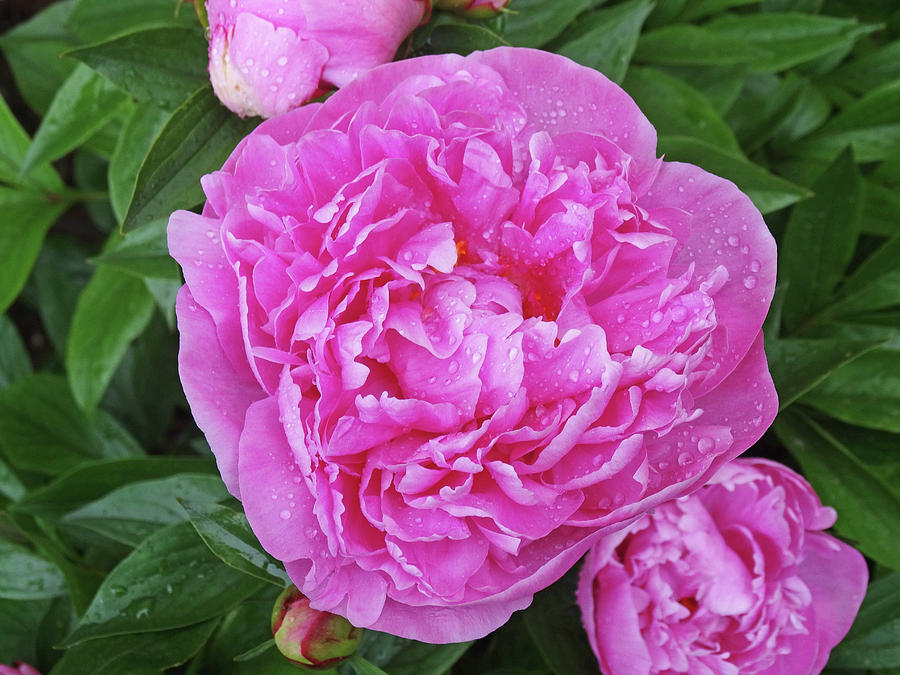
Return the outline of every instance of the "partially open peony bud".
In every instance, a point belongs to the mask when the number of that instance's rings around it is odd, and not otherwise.
[[[41,673],[31,666],[23,662],[17,662],[12,666],[4,665],[0,664],[0,675],[41,675]]]
[[[326,669],[331,668],[353,655],[363,634],[363,629],[355,627],[341,616],[311,608],[309,599],[298,590],[296,586],[291,585],[279,596],[272,613],[272,630],[277,648],[287,659],[311,669]]]
[[[391,61],[400,44],[423,19],[427,6],[426,0],[226,0],[206,0],[210,35],[209,54],[209,72],[214,91],[225,106],[239,115],[273,117],[298,107],[328,89],[343,86],[373,67]]]
[[[489,18],[495,15],[508,5],[510,0],[435,0],[434,5],[435,8],[460,13],[475,18]]]

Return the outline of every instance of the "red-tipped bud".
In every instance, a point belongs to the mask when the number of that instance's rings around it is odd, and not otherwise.
[[[326,669],[331,668],[353,655],[363,634],[363,629],[356,628],[341,616],[311,608],[308,598],[292,585],[281,594],[275,604],[272,616],[272,630],[276,645],[283,656],[297,664],[313,669]]]
[[[435,8],[464,14],[473,18],[489,18],[497,14],[501,11],[508,5],[510,0],[435,0],[433,4]]]

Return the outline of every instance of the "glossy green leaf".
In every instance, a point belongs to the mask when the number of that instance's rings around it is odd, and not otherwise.
[[[134,194],[123,222],[123,230],[130,230],[170,214],[174,209],[194,207],[202,201],[203,195],[199,180],[205,174],[220,168],[237,144],[256,124],[256,120],[242,120],[220,105],[210,89],[205,88],[198,91],[174,112],[156,139],[139,170]]]
[[[603,0],[568,0],[562,3],[557,0],[515,0],[515,13],[508,16],[504,37],[511,45],[526,47],[540,47],[562,33],[566,26],[582,12],[594,6],[603,4]]]
[[[47,485],[32,491],[14,507],[18,511],[56,520],[66,514],[100,498],[119,487],[139,481],[158,479],[182,473],[215,472],[215,465],[211,460],[203,458],[150,456],[138,458],[111,459],[84,462],[59,476]]]
[[[808,190],[771,173],[761,166],[699,139],[683,136],[660,136],[658,149],[667,159],[693,163],[712,173],[725,177],[737,184],[752,200],[758,209],[765,214],[785,207],[812,196]]]
[[[900,539],[900,499],[882,483],[880,477],[862,463],[838,441],[810,417],[793,409],[778,417],[774,427],[778,436],[801,465],[805,477],[809,480],[824,503],[835,508],[839,515],[836,525],[838,531],[855,540],[855,545],[867,555],[896,570],[900,568],[900,549],[895,545]]]
[[[485,27],[477,24],[453,23],[448,22],[437,26],[430,33],[422,52],[431,54],[454,53],[466,55],[479,50],[485,50],[508,44],[502,37]]]
[[[8,106],[4,99],[0,95],[0,183],[18,184],[20,171],[31,141]],[[62,182],[54,169],[48,163],[32,170],[25,183],[26,185],[51,192],[59,192],[62,188]]]
[[[868,669],[900,668],[900,574],[894,573],[871,582],[856,619],[848,634],[831,654],[828,665],[836,667]]]
[[[575,593],[580,565],[577,565],[551,586],[535,595],[533,602],[523,615],[526,626],[547,664],[557,673],[566,673],[572,675],[594,675],[597,670],[597,661],[589,646],[582,626],[580,610],[575,601]]]
[[[77,63],[73,60],[60,58],[61,53],[75,45],[75,38],[63,27],[75,4],[74,0],[67,0],[52,4],[32,18],[0,36],[0,44],[22,96],[33,109],[42,114],[46,111],[60,87],[74,69]]]
[[[852,146],[856,160],[860,162],[881,161],[900,151],[900,79],[871,91],[848,105],[817,132],[795,147],[795,152],[810,157],[829,160],[837,155],[848,145]]]
[[[113,269],[99,268],[80,296],[76,308],[68,341],[66,357],[69,380],[75,399],[84,410],[92,411],[99,401],[130,344],[147,326],[153,311],[153,299],[143,282],[132,275]]]
[[[727,66],[669,66],[664,68],[664,72],[684,82],[695,89],[703,95],[720,115],[727,113],[734,104],[740,93],[747,74],[747,65],[731,65]]]
[[[653,0],[630,0],[610,8],[592,11],[580,18],[574,31],[567,32],[562,43],[556,48],[556,52],[599,71],[615,82],[621,82],[625,76],[642,26],[653,6]]]
[[[23,188],[16,190],[0,186],[0,210],[3,214],[0,224],[0,312],[4,311],[20,293],[37,258],[47,231],[65,210],[69,204],[64,202],[52,201],[34,191]]]
[[[800,13],[724,14],[706,24],[705,28],[720,38],[739,44],[758,48],[767,54],[753,59],[752,66],[757,70],[780,71],[807,62],[835,50],[850,46],[863,35],[873,31],[877,27],[862,25],[852,19],[844,19],[828,16],[818,16]]]
[[[644,33],[639,38],[634,57],[636,62],[660,65],[679,66],[721,66],[739,64],[748,64],[768,57],[768,52],[761,47],[715,33],[703,27],[684,24],[663,27]]]
[[[229,508],[211,503],[201,503],[186,496],[181,502],[192,524],[211,551],[230,567],[249,575],[283,588],[291,582],[281,565],[264,551],[253,533],[244,515]]]
[[[13,466],[44,475],[55,475],[75,466],[84,460],[134,455],[135,449],[131,442],[123,438],[122,432],[108,416],[97,416],[97,427],[89,421],[75,403],[65,380],[57,375],[35,374],[16,382],[0,392],[0,447],[8,460]]]
[[[851,261],[860,230],[863,201],[861,178],[852,154],[846,151],[825,171],[813,185],[814,197],[796,206],[792,212],[780,249],[780,278],[788,285],[783,312],[787,331],[795,331],[810,317],[827,305],[835,288],[840,281],[844,270]]]
[[[846,278],[838,290],[835,303],[831,310],[833,314],[844,315],[890,307],[900,303],[900,235],[899,233],[882,245],[870,256],[850,275]]]
[[[862,232],[887,237],[892,237],[900,234],[900,190],[887,187],[864,179],[865,191],[865,201],[863,209]]]
[[[896,40],[864,55],[859,58],[850,60],[828,76],[826,81],[835,83],[854,92],[861,94],[889,83],[900,79],[900,40]]]
[[[93,45],[69,51],[67,55],[84,63],[137,100],[173,110],[208,81],[207,64],[207,43],[200,31],[187,28],[174,27],[170,28],[154,28],[133,32]]]
[[[694,137],[734,154],[740,154],[741,150],[733,133],[706,97],[685,82],[654,68],[630,68],[623,84],[624,89],[628,92],[661,135]]]
[[[36,166],[58,159],[83,143],[121,111],[122,106],[128,102],[127,97],[110,82],[84,65],[79,65],[60,87],[40,125],[29,148],[20,170],[20,175],[27,176],[30,170]]]
[[[405,639],[403,647],[394,654],[384,667],[390,675],[442,675],[449,672],[451,668],[466,652],[475,643],[471,642],[444,644],[429,644]]]
[[[0,539],[0,568],[4,572],[0,577],[0,598],[10,600],[31,600],[55,597],[65,592],[65,583],[58,569],[51,563],[21,547]]]
[[[387,673],[358,654],[355,654],[347,661],[353,671],[358,675],[388,675]]]
[[[768,339],[765,344],[769,367],[779,396],[779,406],[782,411],[823,381],[839,367],[852,361],[882,344],[884,340],[812,339]]]
[[[51,604],[50,600],[26,601],[0,600],[0,662],[5,664],[20,660],[32,663],[36,663],[38,629]]]
[[[900,433],[900,346],[896,341],[869,352],[837,369],[819,385],[803,397],[802,402],[813,406],[842,421],[878,430]]]
[[[225,565],[208,550],[189,523],[178,523],[155,532],[109,573],[77,627],[65,640],[64,646],[71,646],[84,641],[103,637],[169,630],[187,626],[219,616],[259,588],[260,582]]]
[[[694,21],[717,13],[727,9],[754,4],[758,4],[761,0],[688,0],[683,10],[679,16],[679,20],[686,22]]]
[[[183,499],[201,504],[218,502],[228,498],[228,493],[219,477],[205,474],[178,474],[169,477],[133,482],[115,489],[107,494],[66,514],[61,520],[62,524],[74,525],[91,530],[129,546],[135,546],[161,527],[186,520],[188,516],[178,501]]]
[[[0,389],[4,388],[10,384],[29,375],[32,371],[30,358],[24,344],[21,339],[15,325],[6,315],[0,314]]]
[[[51,675],[134,675],[155,674],[182,664],[199,652],[216,627],[216,621],[212,620],[192,626],[172,630],[115,636],[91,641],[71,647],[59,663],[51,670]]]
[[[168,113],[155,106],[146,104],[135,106],[122,131],[110,160],[108,171],[108,182],[111,204],[119,222],[122,222],[133,195],[139,169],[147,153],[168,119]]]
[[[804,80],[791,74],[783,78],[771,73],[751,73],[745,80],[740,96],[727,114],[726,119],[740,141],[741,147],[749,153],[759,148],[774,135],[787,120],[797,105],[806,85]]]
[[[26,491],[25,487],[7,464],[0,458],[0,494],[12,501],[16,501],[20,499],[25,495]]]
[[[192,12],[176,12],[174,0],[77,0],[74,8],[68,18],[66,26],[83,44],[94,43],[137,30],[158,27],[189,27],[198,25]]]
[[[178,266],[168,253],[167,236],[168,219],[159,219],[126,234],[119,244],[91,260],[95,264],[111,268],[142,278],[165,279],[177,281],[180,287],[181,275]]]

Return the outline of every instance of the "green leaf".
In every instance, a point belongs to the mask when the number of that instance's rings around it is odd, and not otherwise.
[[[722,176],[732,181],[749,196],[760,211],[765,214],[785,207],[810,196],[809,191],[769,172],[761,166],[699,139],[682,136],[659,136],[659,152],[664,153],[667,159],[693,163],[712,173]]]
[[[695,137],[736,155],[742,152],[733,133],[705,96],[683,81],[653,68],[640,68],[632,67],[628,72],[623,84],[624,89],[628,92],[661,135]]]
[[[689,0],[679,17],[679,21],[689,22],[706,17],[734,7],[756,4],[761,0]]]
[[[347,661],[356,675],[388,675],[387,673],[368,661],[358,654],[355,654]]]
[[[451,668],[466,652],[475,643],[471,642],[444,644],[429,644],[406,639],[404,646],[393,655],[384,667],[392,675],[442,675],[449,672]]]
[[[122,222],[133,194],[140,166],[151,146],[168,119],[168,113],[153,105],[146,104],[135,106],[121,133],[111,158],[108,170],[108,182],[111,204],[118,221]]]
[[[794,151],[807,157],[824,159],[829,161],[848,145],[852,146],[857,162],[881,161],[900,151],[900,79],[871,91],[848,105],[817,132],[795,146]]]
[[[737,99],[740,93],[747,74],[747,67],[742,65],[716,67],[712,66],[670,66],[665,68],[666,73],[686,83],[691,86],[703,95],[720,115],[727,113]]]
[[[69,205],[64,202],[54,202],[35,192],[23,189],[15,190],[0,186],[0,210],[3,214],[0,224],[0,312],[5,311],[21,291],[40,251],[46,232],[66,209]]]
[[[68,340],[66,357],[69,381],[76,400],[83,409],[91,411],[95,408],[131,342],[145,329],[152,315],[154,305],[152,297],[141,280],[129,274],[113,269],[99,268],[78,299]]]
[[[705,28],[721,38],[745,45],[759,48],[767,54],[752,60],[752,67],[757,70],[780,71],[807,62],[836,50],[850,46],[860,37],[875,30],[876,26],[861,25],[856,20],[796,13],[762,13],[764,14],[722,15],[706,24]]]
[[[13,184],[19,182],[20,170],[31,141],[0,95],[0,182]],[[63,185],[57,173],[48,163],[34,169],[24,184],[46,191],[57,192],[61,190]]]
[[[189,496],[179,500],[187,513],[191,523],[210,550],[226,564],[239,571],[282,588],[291,583],[280,564],[263,551],[243,514],[213,503],[199,503]]]
[[[827,81],[859,94],[863,94],[878,87],[900,79],[900,40],[896,40],[857,58],[849,60],[842,66],[827,76]]]
[[[770,339],[766,341],[766,352],[770,369],[779,397],[779,409],[784,410],[798,399],[821,383],[839,367],[852,361],[882,344],[884,340],[855,340],[836,338],[834,339]]]
[[[13,502],[22,498],[26,492],[26,488],[8,466],[0,459],[0,493]]]
[[[6,315],[0,314],[0,389],[4,388],[10,384],[29,375],[32,371],[30,358],[14,324]]]
[[[179,503],[182,498],[200,503],[223,501],[229,497],[228,493],[219,477],[205,474],[178,474],[169,477],[133,482],[115,489],[102,497],[70,512],[61,519],[61,523],[86,528],[129,546],[135,546],[163,526],[187,520],[188,515]]]
[[[160,133],[140,167],[133,197],[123,222],[123,231],[133,229],[156,219],[167,216],[175,209],[193,207],[203,201],[203,194],[199,180],[204,174],[219,169],[241,139],[249,133],[256,124],[257,120],[242,120],[220,105],[210,89],[205,88],[198,91],[173,113]]]
[[[851,260],[859,236],[863,201],[861,176],[850,151],[841,155],[819,178],[813,185],[814,197],[796,206],[793,211],[780,247],[779,266],[782,280],[787,284],[784,312],[785,325],[790,332],[796,330],[803,321],[827,305],[834,290]]]
[[[259,588],[259,581],[236,571],[221,563],[205,546],[189,523],[178,523],[156,531],[109,573],[77,627],[66,639],[63,646],[71,646],[87,640],[118,635],[169,630],[191,625],[223,614]]]
[[[168,109],[174,109],[208,80],[207,65],[207,43],[200,31],[176,27],[141,30],[89,46],[71,50],[66,55],[83,62],[139,101],[155,104]]]
[[[802,467],[804,476],[810,481],[824,504],[833,506],[840,515],[835,526],[839,532],[855,540],[859,549],[865,554],[894,569],[900,569],[900,549],[895,545],[900,539],[900,499],[880,481],[880,477],[859,460],[836,439],[810,417],[793,409],[780,415],[774,425],[775,432]]]
[[[625,76],[629,63],[634,52],[642,25],[654,6],[653,0],[629,0],[609,9],[593,11],[580,18],[575,29],[564,36],[564,42],[557,47],[556,52],[599,71],[615,82],[621,82]]]
[[[122,441],[121,433],[117,432],[107,416],[98,416],[98,426],[92,425],[75,403],[65,380],[57,375],[35,374],[18,381],[0,392],[0,446],[9,462],[16,467],[44,475],[58,474],[90,458],[126,456],[135,453],[132,444]]]
[[[900,233],[881,246],[858,267],[843,283],[838,290],[835,304],[829,309],[833,314],[844,315],[889,307],[900,303],[900,267],[896,264],[900,257]]]
[[[198,653],[216,628],[217,621],[207,621],[190,627],[151,633],[141,633],[104,638],[71,647],[49,675],[132,675],[155,674],[182,664]]]
[[[498,46],[509,45],[506,41],[494,32],[481,25],[464,23],[451,23],[447,22],[437,26],[430,32],[422,52],[431,54],[452,53],[467,55],[474,51],[491,49]]]
[[[634,57],[637,62],[661,65],[718,66],[749,63],[759,61],[768,56],[768,52],[759,46],[716,33],[704,27],[684,24],[667,26],[650,31],[640,36]]]
[[[594,675],[597,671],[597,661],[589,646],[581,620],[580,610],[575,602],[575,593],[580,565],[576,565],[559,580],[551,586],[535,595],[533,603],[523,614],[526,626],[547,664],[557,673],[565,673],[569,675]]]
[[[51,563],[21,547],[0,539],[0,569],[4,570],[0,578],[0,598],[11,600],[34,600],[54,597],[65,593],[65,583],[58,569]]]
[[[866,669],[900,668],[900,574],[894,573],[872,582],[867,590],[866,596],[850,631],[829,657],[829,666]]]
[[[78,296],[83,288],[88,282],[94,270],[86,261],[88,250],[82,247],[81,243],[65,236],[55,236],[52,231],[45,240],[32,274],[36,298],[36,308],[45,331],[56,353],[60,359],[64,358],[68,333]]]
[[[750,153],[759,148],[774,135],[787,120],[797,105],[806,84],[803,79],[791,74],[784,78],[770,73],[752,73],[746,78],[739,98],[726,117],[728,123],[740,140],[741,147]]]
[[[112,459],[85,462],[62,474],[47,485],[32,491],[14,506],[15,511],[56,520],[66,513],[98,499],[119,487],[139,481],[158,479],[178,474],[200,472],[215,473],[215,465],[210,460],[201,458],[151,456],[138,458]]]
[[[0,600],[0,663],[11,663],[17,660],[35,663],[37,659],[36,642],[40,625],[52,601],[47,600],[31,601],[22,601]]]
[[[557,0],[515,0],[515,13],[509,14],[503,36],[512,45],[526,47],[539,47],[561,34],[566,27],[582,12],[593,6],[601,4],[603,0],[568,0],[564,3]]]
[[[36,166],[58,159],[83,143],[119,113],[128,100],[126,96],[107,80],[84,65],[79,65],[62,85],[53,100],[37,131],[20,170],[20,175],[25,176]]]
[[[862,223],[862,231],[866,233],[886,237],[891,237],[900,234],[900,190],[892,189],[864,179],[865,191],[865,199]]]
[[[803,397],[802,402],[817,408],[841,421],[878,430],[900,433],[900,347],[895,339],[894,344],[888,343],[880,348],[869,352],[837,369],[819,385]]]
[[[18,86],[18,90],[29,105],[40,114],[45,113],[60,87],[77,65],[74,61],[60,58],[61,53],[75,45],[74,37],[63,27],[74,5],[74,0],[52,3],[44,10],[29,20],[18,25],[0,37],[0,44]]]
[[[189,27],[198,25],[192,12],[176,13],[174,0],[78,0],[65,25],[83,43],[94,43],[137,30],[155,27]]]
[[[181,285],[181,276],[179,268],[168,252],[166,228],[168,224],[168,219],[159,219],[127,234],[122,242],[110,251],[105,252],[90,261],[96,264],[114,269],[141,278],[162,279],[176,281]]]

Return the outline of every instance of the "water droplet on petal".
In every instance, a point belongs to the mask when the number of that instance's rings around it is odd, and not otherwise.
[[[286,510],[282,510],[279,514],[279,517],[283,520],[287,520],[291,518],[291,513],[289,510],[285,509]]]
[[[758,282],[756,277],[752,275],[749,275],[743,279],[743,284],[746,289],[751,290],[756,287]]]

